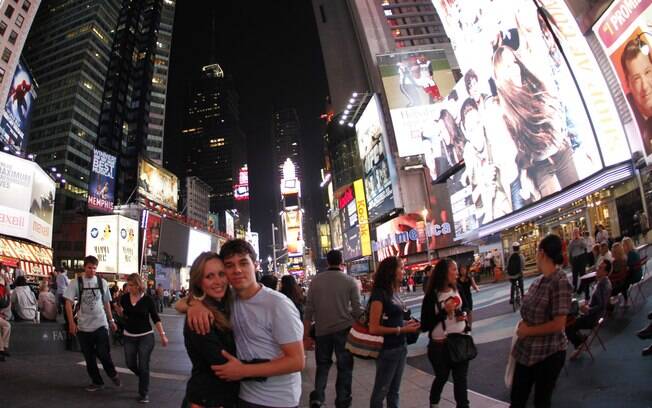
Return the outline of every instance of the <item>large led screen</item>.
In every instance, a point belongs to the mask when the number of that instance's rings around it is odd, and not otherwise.
[[[190,229],[188,237],[188,249],[186,263],[188,265],[192,265],[194,261],[201,253],[212,250],[212,246],[211,235],[194,229]]]
[[[433,115],[433,105],[449,93],[455,83],[454,77],[444,52],[440,50],[426,50],[413,52],[379,55],[377,59],[383,85],[389,106],[399,155],[402,157],[423,154],[422,143],[423,136],[434,131]]]
[[[152,201],[176,211],[178,200],[178,179],[174,174],[151,162],[141,159],[139,162],[139,172],[138,193]]]
[[[89,209],[93,209],[98,211],[110,213],[113,211],[117,157],[94,148],[93,157],[88,190],[88,205]]]
[[[300,209],[296,209],[294,210],[288,210],[283,212],[285,232],[285,241],[289,257],[298,256],[302,256],[304,252],[304,244],[302,226],[302,213]]]
[[[28,239],[48,247],[52,247],[52,228],[55,200],[56,186],[54,182],[36,163],[5,153],[0,153],[0,234]]]
[[[364,182],[368,211],[373,219],[388,212],[394,208],[392,185],[386,153],[384,129],[384,124],[381,116],[379,103],[375,94],[368,103],[363,113],[355,126],[360,157],[363,163],[364,175]]]
[[[476,227],[486,224],[570,186],[600,170],[603,166],[591,124],[570,72],[544,19],[539,15],[533,2],[528,0],[489,0],[467,1],[435,0],[435,4],[464,73],[463,84],[467,97],[463,100],[458,99],[459,112],[455,112],[454,132],[463,145],[464,170],[455,175],[449,182],[457,239]]]
[[[23,151],[26,144],[26,138],[30,123],[31,114],[36,97],[36,84],[33,79],[31,74],[22,61],[17,66],[14,74],[2,117],[0,120],[0,138],[4,144],[12,146],[13,150]]]
[[[344,261],[350,261],[361,257],[362,255],[361,241],[360,236],[360,232],[357,227],[353,227],[345,232],[344,237],[344,244],[342,249],[343,257]]]
[[[633,141],[630,136],[630,144],[633,151],[642,151],[646,157],[652,155],[652,57],[650,53],[650,46],[652,38],[649,33],[652,19],[652,0],[627,1],[616,0],[594,26],[594,31],[598,39],[609,58],[611,64],[617,75],[620,84],[626,96],[627,102],[635,120],[631,127],[628,131],[636,136]]]

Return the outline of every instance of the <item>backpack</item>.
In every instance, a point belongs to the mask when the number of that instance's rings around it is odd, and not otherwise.
[[[522,273],[522,261],[520,255],[516,253],[513,253],[510,257],[508,261],[507,272],[508,275],[512,276],[516,276]]]
[[[83,283],[83,278],[78,276],[77,283],[79,292],[79,296],[78,301],[73,312],[74,318],[76,322],[81,308],[81,304],[82,294],[85,289],[93,289],[91,288],[84,288]],[[105,298],[104,297],[104,289],[102,281],[100,277],[96,275],[97,285],[99,289],[101,299]]]
[[[7,308],[10,304],[10,292],[5,285],[0,285],[0,309],[2,309]]]

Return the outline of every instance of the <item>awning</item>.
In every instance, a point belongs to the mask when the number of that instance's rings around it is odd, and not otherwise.
[[[27,275],[42,276],[48,276],[53,270],[53,257],[51,249],[33,244],[2,237],[0,240],[0,262],[13,267],[19,267],[24,270]]]

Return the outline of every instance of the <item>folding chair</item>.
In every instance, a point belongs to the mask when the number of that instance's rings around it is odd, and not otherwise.
[[[646,254],[640,261],[640,265],[642,272],[642,280],[647,275],[648,271],[647,265],[648,257]]]
[[[593,355],[591,351],[591,346],[593,342],[597,339],[601,346],[606,351],[604,344],[599,335],[599,332],[604,322],[604,317],[601,317],[595,327],[591,331],[584,341],[578,348],[583,352],[587,352],[593,361],[594,359]]]
[[[643,306],[646,302],[646,298],[647,296],[644,291],[643,287],[644,281],[643,277],[640,281],[630,286],[628,290],[628,295],[631,300],[631,304],[633,305],[636,303],[637,299],[641,299]]]

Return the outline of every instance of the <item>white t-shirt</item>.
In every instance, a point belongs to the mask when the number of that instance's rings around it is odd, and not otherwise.
[[[103,299],[100,293],[97,277],[93,276],[92,278],[83,277],[83,291],[78,321],[79,330],[83,332],[92,332],[102,327],[108,327],[108,324],[104,307],[104,303],[109,303],[111,299],[108,284],[105,279],[101,279],[104,292]],[[79,296],[78,280],[74,279],[68,286],[64,294],[64,298],[72,301]]]
[[[463,333],[466,326],[466,321],[458,321],[454,315],[451,319],[449,316],[445,322],[446,329],[445,332],[441,323],[437,324],[433,330],[431,336],[432,340],[440,340],[445,339],[447,333]],[[456,290],[450,289],[446,292],[438,292],[438,298],[441,309],[440,310],[444,309],[444,304],[450,297],[454,297],[458,299],[459,303],[455,310],[461,310],[462,306],[462,300],[459,294]]]
[[[237,351],[237,355],[240,360],[267,359],[274,359],[282,355],[281,345],[303,341],[303,327],[297,308],[285,295],[263,286],[255,296],[246,300],[236,299],[233,306],[232,321]],[[291,374],[269,377],[265,382],[249,381],[241,382],[239,398],[250,403],[267,406],[282,407],[295,407],[299,405],[302,384],[300,371]]]

